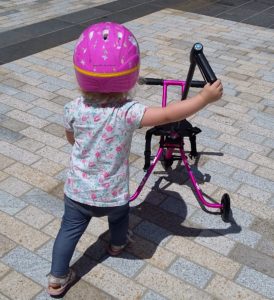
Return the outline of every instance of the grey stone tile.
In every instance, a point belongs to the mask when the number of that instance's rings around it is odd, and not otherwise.
[[[274,147],[274,139],[268,139],[268,138],[263,142],[263,146],[264,145],[268,147],[273,149]]]
[[[166,298],[151,290],[150,290],[140,299],[145,300],[166,300]]]
[[[63,170],[56,175],[55,174],[55,178],[63,182],[65,182],[67,177],[67,172],[70,170],[67,168]]]
[[[244,266],[238,277],[236,280],[236,282],[244,286],[265,296],[271,299],[274,299],[274,278],[272,278],[251,268],[245,267]]]
[[[15,95],[13,96],[20,100],[22,100],[26,102],[31,102],[37,99],[39,97],[32,94],[24,92],[20,92],[22,91],[19,92]]]
[[[0,190],[0,210],[10,215],[14,215],[15,214],[22,209],[27,206],[27,204],[18,198],[11,195],[5,192]]]
[[[239,244],[230,252],[229,256],[231,259],[256,270],[265,274],[269,276],[274,277],[274,262],[273,258],[269,257],[269,256],[250,248],[240,244]]]
[[[45,75],[46,74],[35,71],[29,71],[24,74],[27,76],[35,79],[39,79],[45,76]]]
[[[54,240],[52,239],[36,251],[36,255],[37,254],[50,262],[52,261],[52,251],[54,243]],[[75,250],[73,255],[71,261],[70,265],[72,265],[76,259],[77,260],[82,254],[79,251]]]
[[[47,118],[48,121],[58,124],[62,126],[64,125],[63,120],[63,116],[61,114],[57,114],[55,113],[53,114]]]
[[[0,260],[18,272],[23,273],[26,277],[30,278],[34,281],[43,286],[46,286],[47,282],[46,276],[50,270],[50,262],[22,247],[17,247],[11,251]]]
[[[22,200],[35,206],[46,212],[51,214],[58,218],[62,217],[64,210],[64,203],[57,198],[50,195],[38,189],[33,189],[21,197]]]
[[[269,240],[264,238],[262,238],[259,243],[257,249],[259,251],[263,252],[263,253],[268,255],[274,258],[274,241]]]
[[[172,264],[168,271],[169,273],[174,275],[182,279],[187,282],[192,284],[201,289],[205,287],[205,286],[211,278],[213,274],[214,273],[209,270],[207,270],[207,269],[189,261],[183,258],[179,258]]]
[[[54,299],[45,291],[42,291],[42,292],[38,294],[35,298],[32,299],[34,300],[50,300]],[[58,299],[63,299],[61,298],[60,298]]]
[[[13,241],[4,236],[5,235],[0,234],[0,257],[4,256],[4,255],[17,246],[17,244]]]
[[[233,145],[227,144],[222,148],[222,150],[223,152],[229,154],[230,154],[239,158],[244,159],[245,159],[250,156],[251,152],[247,150]]]
[[[137,272],[142,268],[145,263],[140,259],[128,253],[125,252],[118,257],[109,257],[103,261],[103,264],[108,266],[112,268],[122,274],[126,276],[131,278],[134,277]]]
[[[178,215],[184,219],[187,217],[189,217],[196,209],[195,207],[189,204],[186,205],[184,201],[173,197],[167,197],[167,199],[159,206],[162,208],[177,215]]]
[[[171,233],[168,231],[152,223],[147,221],[144,221],[138,225],[134,228],[134,232],[145,238],[158,244],[161,246],[164,246],[171,237]]]
[[[0,140],[3,140],[9,142],[14,142],[19,140],[23,138],[24,137],[21,133],[11,130],[7,128],[1,127],[0,130]]]
[[[206,213],[198,209],[190,218],[191,221],[200,225],[204,228],[212,230],[217,233],[225,236],[228,238],[254,248],[258,243],[261,237],[261,235],[244,227],[240,227],[245,224],[249,224],[251,218],[247,217],[243,218],[241,215],[235,215],[235,221],[238,225],[223,222],[219,215],[205,215]],[[234,209],[232,207],[232,212]],[[237,209],[235,213],[237,214]]]
[[[214,150],[221,150],[225,144],[223,142],[219,141],[218,141],[213,138],[206,137],[201,135],[202,136],[198,136],[197,141],[198,143],[202,145],[210,148]]]
[[[259,233],[268,239],[274,241],[274,223],[273,221],[265,220],[260,218],[256,218],[253,222],[251,229]]]
[[[28,109],[28,113],[32,114],[43,119],[45,119],[52,115],[54,113],[46,109],[39,107],[35,107],[33,108],[29,110]]]
[[[224,164],[220,162],[212,160],[211,160],[207,162],[203,165],[203,168],[212,172],[227,176],[231,175],[235,170],[236,169],[226,164]]]
[[[243,130],[239,132],[238,137],[242,138],[251,142],[261,144],[262,142],[265,138],[264,136],[253,133],[248,131]]]
[[[204,169],[204,167],[200,167],[199,169],[200,175],[192,168],[192,170],[197,181],[199,178],[203,181],[201,182],[207,181],[205,182],[209,181],[211,183],[221,187],[228,191],[230,191],[234,192],[239,188],[240,184],[241,183],[237,181],[232,179],[231,176],[229,177],[224,174],[221,175],[211,171],[209,173],[208,170]],[[201,174],[203,174],[203,176],[201,179]]]
[[[200,235],[199,236],[195,238],[195,242],[206,247],[215,251],[223,255],[227,256],[231,250],[232,249],[234,248],[236,242],[224,236],[216,234],[217,233],[210,230],[204,229],[206,230],[202,230]]]
[[[274,186],[272,181],[254,175],[240,170],[237,170],[233,175],[232,177],[237,180],[241,182],[245,183],[260,189],[274,193]]]
[[[268,192],[261,189],[258,189],[253,187],[246,184],[244,184],[238,189],[237,193],[238,193],[244,196],[260,202],[265,203],[266,203],[271,196],[271,193],[268,193]]]
[[[4,114],[8,112],[13,109],[13,108],[5,104],[1,103],[0,104],[0,114]]]
[[[38,87],[42,89],[50,92],[54,92],[60,89],[60,86],[56,85],[55,85],[52,83],[44,83],[38,86]]]

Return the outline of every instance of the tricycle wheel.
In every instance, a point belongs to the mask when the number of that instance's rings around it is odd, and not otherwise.
[[[229,222],[231,210],[230,203],[230,198],[228,194],[226,192],[222,197],[221,202],[222,206],[221,211],[221,216],[223,221],[225,222]]]

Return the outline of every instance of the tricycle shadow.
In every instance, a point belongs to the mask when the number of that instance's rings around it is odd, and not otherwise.
[[[172,236],[179,236],[191,240],[198,236],[203,237],[215,237],[238,233],[241,231],[241,227],[237,224],[231,215],[230,223],[223,223],[227,227],[206,229],[194,227],[186,218],[188,214],[187,205],[181,196],[176,192],[168,190],[152,190],[146,197],[144,201],[139,205],[131,208],[131,219],[134,220],[130,226],[134,234],[133,243],[128,246],[123,254],[119,255],[119,259],[132,260],[148,259],[152,258],[159,246],[162,247],[167,243]],[[77,280],[74,284],[99,264],[108,265],[110,259],[106,250],[109,238],[109,234],[106,230],[98,239],[95,243],[88,248],[85,252],[71,267],[77,272]],[[165,209],[160,205],[154,205],[155,200],[162,193],[168,194],[169,201],[176,201],[176,205],[180,204],[178,209],[179,215],[171,212]],[[205,218],[207,217],[205,212]]]

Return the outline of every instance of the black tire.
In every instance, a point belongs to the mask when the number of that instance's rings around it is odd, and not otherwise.
[[[222,196],[221,203],[224,206],[221,209],[221,216],[223,221],[225,222],[229,222],[230,218],[231,211],[230,202],[230,198],[228,194],[226,193]]]

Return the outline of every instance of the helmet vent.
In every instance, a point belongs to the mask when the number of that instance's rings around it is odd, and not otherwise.
[[[109,35],[109,31],[110,30],[107,29],[103,30],[103,39],[106,40],[107,40]]]

